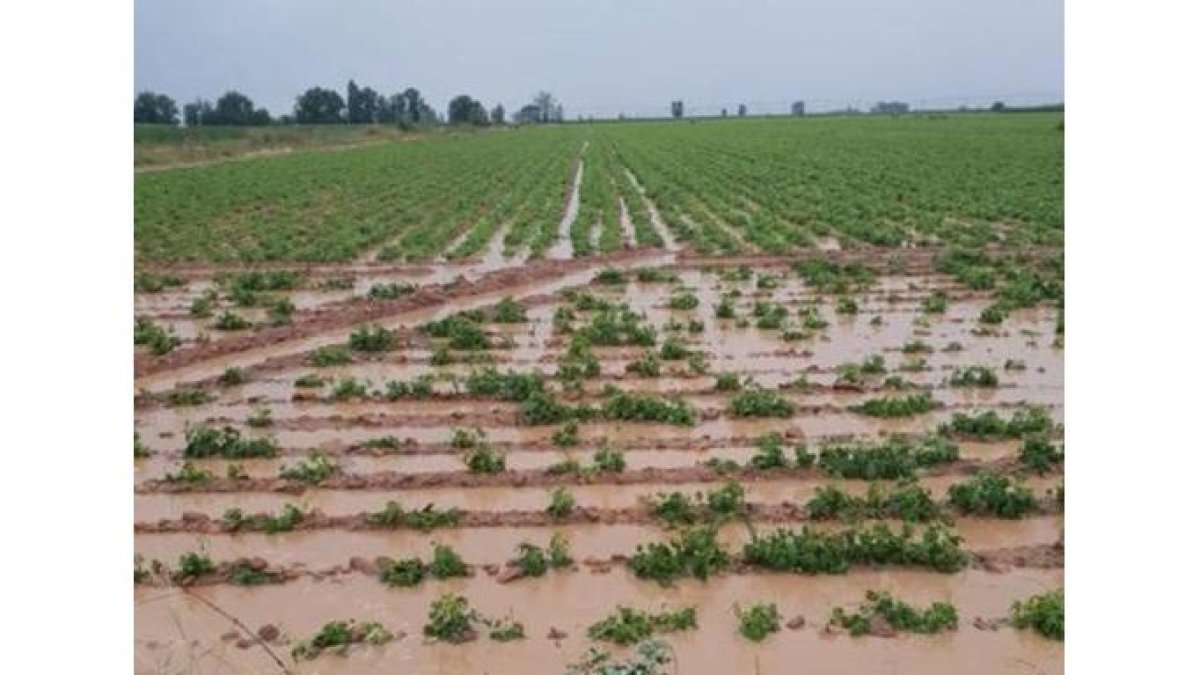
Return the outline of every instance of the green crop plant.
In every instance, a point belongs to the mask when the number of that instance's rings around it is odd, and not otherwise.
[[[592,456],[593,467],[592,471],[604,473],[618,473],[623,472],[626,467],[626,460],[622,451],[606,446],[599,449]]]
[[[1010,612],[1013,625],[1018,628],[1031,628],[1045,637],[1060,641],[1065,639],[1065,594],[1062,588],[1033,596],[1023,601],[1018,601],[1013,604]]]
[[[694,353],[682,342],[675,338],[667,338],[664,342],[660,350],[660,355],[663,360],[672,361],[685,360]]]
[[[134,345],[147,346],[154,355],[161,356],[170,352],[182,344],[182,339],[175,335],[173,329],[165,329],[157,325],[150,319],[146,317],[136,317],[134,328]]]
[[[1045,473],[1055,466],[1063,462],[1064,456],[1063,451],[1050,442],[1046,437],[1035,436],[1026,439],[1023,444],[1019,455],[1022,465],[1028,469],[1041,474]]]
[[[1032,491],[1027,487],[1006,476],[1000,476],[989,473],[980,473],[968,481],[951,486],[948,493],[949,503],[963,513],[993,516],[1012,519],[1019,518],[1036,510],[1037,504]]]
[[[853,410],[867,416],[888,418],[914,416],[928,412],[935,408],[936,404],[931,395],[927,393],[921,393],[902,397],[886,397],[871,399],[850,408]]]
[[[214,329],[221,331],[237,331],[246,330],[252,327],[252,323],[248,320],[226,309],[217,319],[213,326]]]
[[[730,404],[729,412],[737,417],[770,417],[785,418],[794,415],[794,405],[787,399],[772,391],[757,388],[741,392],[734,396]]]
[[[755,642],[760,642],[772,633],[779,632],[781,621],[779,612],[775,603],[757,603],[744,610],[739,606],[735,605],[734,611],[739,623],[738,632],[744,637]]]
[[[1053,420],[1045,409],[1033,407],[1017,410],[1009,420],[1004,420],[994,411],[987,411],[973,415],[957,413],[952,417],[951,421],[940,426],[939,434],[982,440],[996,440],[1008,438],[1019,438],[1028,434],[1047,434],[1053,430]]]
[[[818,531],[804,527],[798,532],[781,528],[766,536],[756,534],[743,548],[742,559],[746,564],[768,570],[812,574],[845,574],[852,565],[902,565],[926,567],[945,573],[959,571],[969,563],[969,554],[961,548],[962,538],[949,529],[939,524],[928,525],[918,540],[911,526],[906,523],[898,533],[883,523],[869,527],[857,526],[839,531]]]
[[[609,642],[624,646],[641,642],[655,633],[667,633],[698,629],[697,616],[695,607],[688,607],[672,611],[665,609],[657,614],[619,605],[613,613],[588,627],[587,634],[590,639]]]
[[[943,314],[947,310],[948,298],[944,291],[936,291],[922,301],[922,311],[927,314]]]
[[[694,524],[701,519],[700,508],[688,497],[680,492],[676,491],[668,494],[660,493],[656,495],[651,504],[651,511],[655,516],[671,526],[689,525]]]
[[[192,406],[206,404],[216,400],[215,396],[202,390],[190,389],[176,389],[165,394],[163,400],[169,406],[173,407]]]
[[[555,533],[551,538],[548,547],[548,554],[550,567],[554,569],[562,569],[570,566],[573,562],[566,539],[561,533]]]
[[[301,376],[294,381],[294,386],[298,388],[320,388],[325,386],[326,380],[320,376],[314,373],[308,373]]]
[[[419,558],[414,557],[391,562],[381,568],[380,575],[380,581],[390,586],[410,587],[418,585],[425,578],[426,568],[424,564]]]
[[[624,392],[611,387],[605,390],[606,399],[599,413],[606,419],[637,422],[657,422],[683,426],[694,425],[698,416],[696,410],[682,399],[660,399],[649,395]]]
[[[395,300],[401,297],[413,294],[417,289],[416,285],[412,283],[399,283],[391,282],[385,283],[373,284],[369,289],[366,297],[370,300],[377,301]]]
[[[312,485],[316,485],[340,472],[339,465],[323,453],[314,450],[309,452],[306,458],[294,466],[286,465],[280,469],[279,475],[281,479],[301,481]]]
[[[548,393],[541,392],[533,394],[520,405],[519,412],[520,419],[523,423],[532,425],[561,424],[576,418],[580,415],[580,410],[567,404],[562,403]]]
[[[271,320],[271,324],[275,326],[280,326],[290,324],[295,310],[295,305],[289,298],[280,298],[270,302],[267,306],[268,314]]]
[[[495,307],[492,314],[492,321],[499,323],[524,323],[529,321],[525,308],[510,296],[506,296]]]
[[[955,461],[959,458],[959,451],[956,445],[936,436],[930,436],[915,440],[893,437],[878,443],[861,442],[827,443],[820,448],[817,463],[822,470],[836,477],[871,480],[892,480],[914,476],[917,469]]]
[[[139,433],[135,431],[134,436],[134,446],[133,453],[135,459],[149,457],[153,452],[141,442]]]
[[[807,285],[821,292],[843,293],[866,290],[873,281],[873,275],[861,263],[853,262],[843,265],[826,259],[816,258],[796,263],[793,267],[805,281]]]
[[[378,449],[399,450],[401,446],[400,440],[395,435],[385,435],[387,436],[375,437],[367,440],[362,443],[361,447],[365,449]]]
[[[835,313],[841,315],[855,315],[860,311],[857,303],[853,298],[847,297],[840,297],[837,302],[835,310]]]
[[[213,314],[216,301],[215,294],[206,293],[193,300],[189,308],[189,313],[193,318],[202,319],[210,318]]]
[[[504,619],[487,621],[483,622],[489,627],[489,638],[498,642],[507,642],[526,638],[523,624],[510,618]]]
[[[469,472],[475,474],[493,475],[504,471],[506,464],[504,455],[498,451],[489,446],[482,444],[465,450],[463,460]]]
[[[191,461],[185,461],[181,466],[177,473],[171,473],[169,472],[164,475],[164,480],[170,483],[202,484],[211,481],[214,477],[211,471],[195,466]]]
[[[195,579],[206,574],[215,573],[217,570],[216,566],[210,558],[202,553],[189,552],[182,555],[179,559],[178,568],[174,576],[177,579]]]
[[[344,365],[350,363],[352,358],[350,353],[344,346],[336,345],[320,347],[313,351],[309,359],[310,364],[317,367],[327,367],[340,365]]]
[[[994,388],[999,385],[999,381],[994,370],[983,366],[971,366],[963,368],[956,368],[948,382],[951,387],[967,387]]]
[[[571,447],[578,446],[581,441],[579,431],[579,423],[575,420],[570,420],[562,427],[554,432],[551,437],[552,444],[558,447]]]
[[[636,374],[642,377],[651,378],[655,378],[661,376],[661,363],[653,351],[647,351],[639,357],[626,365],[626,372]]]
[[[679,282],[679,278],[675,273],[666,272],[659,268],[649,267],[644,268],[640,268],[636,270],[636,278],[638,282],[645,283],[675,283]]]
[[[933,347],[920,340],[913,340],[905,343],[901,349],[902,353],[911,355],[912,354],[932,353],[934,351]]]
[[[732,297],[728,295],[723,295],[720,299],[715,307],[714,313],[716,318],[721,319],[732,319],[736,318],[735,305]]]
[[[356,625],[352,622],[337,621],[326,623],[316,635],[309,639],[300,641],[293,647],[292,654],[294,660],[312,660],[318,657],[325,649],[343,648],[349,644],[364,643],[372,645],[382,645],[394,639],[394,635],[377,622],[366,622]]]
[[[435,544],[432,559],[428,566],[428,573],[436,579],[445,579],[455,577],[465,577],[469,575],[468,569],[461,557],[454,549],[447,545]]]
[[[757,451],[749,461],[749,466],[758,470],[766,470],[787,468],[788,461],[784,453],[782,436],[775,432],[771,432],[757,439]]]
[[[719,517],[730,517],[738,514],[745,510],[746,506],[745,499],[745,489],[737,481],[730,481],[719,487],[707,492],[705,498],[708,510]]]
[[[461,511],[455,507],[445,510],[435,509],[431,503],[419,510],[411,511],[405,511],[398,502],[389,500],[381,511],[369,514],[366,521],[375,527],[394,528],[404,526],[418,530],[427,531],[440,527],[452,527],[457,525],[461,519]]]
[[[339,401],[344,401],[354,399],[364,399],[370,396],[368,388],[370,382],[360,381],[353,377],[345,377],[338,380],[333,387],[332,394],[333,398]]]
[[[739,391],[744,387],[743,377],[736,373],[719,373],[716,377],[715,390],[721,392],[730,392]]]
[[[142,272],[135,275],[134,286],[136,292],[147,293],[158,293],[167,288],[174,288],[186,286],[188,282],[184,278],[174,275],[162,275],[146,272]]]
[[[432,397],[434,392],[433,387],[434,379],[432,375],[424,374],[409,381],[399,380],[391,380],[386,383],[384,395],[387,400],[396,401],[404,399],[419,400],[427,400]]]
[[[229,573],[229,579],[231,583],[241,586],[257,586],[277,582],[278,575],[260,569],[256,569],[249,563],[245,561],[239,561],[231,566]]]
[[[241,369],[237,367],[228,367],[218,379],[218,383],[223,386],[234,386],[243,384],[247,381],[247,377]]]
[[[688,311],[695,310],[699,305],[699,299],[695,294],[687,291],[677,291],[668,298],[668,307],[673,310],[679,310]]]
[[[474,395],[512,402],[522,402],[537,394],[545,394],[545,383],[543,375],[537,372],[521,373],[510,370],[503,373],[491,367],[478,371],[474,371],[467,377],[466,384],[467,391]]]
[[[539,577],[544,575],[549,568],[549,562],[543,549],[526,541],[518,545],[516,563],[523,576],[532,577]]]
[[[279,516],[267,516],[254,520],[261,530],[267,533],[275,533],[291,531],[304,519],[305,515],[303,511],[298,507],[291,504],[286,504]]]
[[[478,614],[471,609],[463,596],[454,594],[444,594],[432,602],[427,621],[422,630],[426,636],[443,642],[458,643],[472,639],[474,632],[472,625],[478,618]]]
[[[243,438],[238,430],[231,427],[215,428],[204,425],[186,426],[184,457],[193,459],[217,457],[227,459],[243,459],[261,457],[275,457],[278,453],[278,448],[273,440],[266,438],[257,438],[253,439]]]
[[[626,283],[627,279],[624,273],[616,268],[609,267],[603,269],[593,277],[593,283],[608,285],[621,285]],[[638,275],[639,281],[643,281],[642,277],[645,272],[658,272],[649,268],[638,270]],[[655,278],[649,280],[658,280]]]
[[[690,576],[704,581],[712,574],[728,568],[732,563],[730,555],[716,540],[717,531],[715,527],[706,526],[684,530],[667,543],[638,544],[634,554],[628,558],[627,566],[639,578],[652,579],[665,586],[677,578]]]
[[[953,605],[943,602],[935,602],[923,611],[893,597],[890,593],[879,591],[867,591],[865,600],[856,612],[850,613],[840,607],[834,608],[829,624],[848,630],[852,636],[860,636],[869,633],[872,620],[877,618],[884,621],[895,630],[925,634],[929,634],[956,629],[958,625],[957,612]]]
[[[393,350],[396,345],[396,338],[393,332],[379,326],[360,326],[351,333],[348,342],[348,346],[351,350],[363,352],[381,352]]]
[[[886,489],[873,482],[866,497],[858,497],[850,494],[833,485],[819,487],[814,496],[806,503],[806,511],[812,520],[826,520],[837,519],[851,521],[862,519],[899,519],[908,522],[928,522],[942,518],[941,510],[928,489],[922,487],[914,480],[909,479],[894,488]]]

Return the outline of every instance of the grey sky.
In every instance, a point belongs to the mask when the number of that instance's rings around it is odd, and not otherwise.
[[[440,111],[455,94],[468,93],[490,106],[499,101],[513,111],[540,89],[550,90],[562,101],[568,115],[667,114],[670,99],[683,98],[689,111],[748,103],[752,111],[781,111],[791,99],[806,99],[812,107],[889,99],[945,104],[986,102],[1002,95],[1014,102],[1060,100],[1063,87],[1063,12],[1061,0],[501,0],[427,0],[420,2],[373,0],[135,0],[135,86],[167,93],[181,104],[198,96],[214,99],[228,89],[238,89],[275,114],[289,112],[296,96],[311,85],[343,89],[349,78],[387,95],[413,85]]]

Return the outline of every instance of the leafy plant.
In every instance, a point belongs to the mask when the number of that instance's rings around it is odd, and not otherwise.
[[[245,383],[247,378],[243,371],[237,367],[228,367],[218,379],[218,382],[223,386],[235,386]]]
[[[606,473],[618,473],[623,472],[626,466],[626,460],[622,451],[606,446],[597,450],[592,456],[594,471]]]
[[[662,633],[694,630],[698,627],[695,607],[689,607],[673,611],[665,610],[658,613],[645,612],[624,606],[618,606],[615,612],[587,628],[587,634],[590,639],[611,642],[623,646],[640,642],[655,633]]]
[[[426,374],[415,377],[412,381],[391,380],[386,383],[384,397],[390,401],[395,401],[404,399],[427,400],[433,395],[433,376]]]
[[[434,600],[429,611],[428,620],[423,629],[425,636],[449,643],[460,643],[473,639],[475,632],[471,625],[478,617],[477,613],[471,609],[463,596],[454,594],[445,594]]]
[[[1063,451],[1050,442],[1047,438],[1040,436],[1035,436],[1024,440],[1019,456],[1022,464],[1027,468],[1040,474],[1044,474],[1054,466],[1062,462],[1064,457]]]
[[[784,418],[792,416],[794,412],[794,405],[785,398],[772,391],[761,389],[752,389],[741,392],[734,397],[730,405],[730,412],[736,417],[775,417]]]
[[[468,569],[461,557],[454,549],[447,545],[435,544],[432,559],[428,567],[428,572],[437,579],[445,579],[453,577],[465,577],[469,575]]]
[[[879,443],[859,442],[831,443],[823,445],[819,452],[818,467],[837,477],[872,480],[892,480],[911,477],[915,474],[916,469],[957,460],[959,455],[958,447],[942,438],[931,436],[915,440],[891,437]]]
[[[523,323],[528,321],[525,308],[510,296],[506,296],[497,304],[493,312],[492,320],[498,323]]]
[[[1006,476],[1000,476],[985,472],[977,475],[968,481],[951,486],[948,493],[950,504],[964,513],[995,516],[1005,518],[1019,518],[1037,509],[1036,501],[1031,490]]]
[[[340,472],[340,466],[326,455],[318,451],[314,450],[309,452],[306,458],[294,466],[285,466],[280,469],[280,478],[300,481],[315,485]]]
[[[318,347],[310,356],[309,361],[312,366],[325,367],[349,364],[351,360],[350,352],[343,346],[337,345]]]
[[[349,348],[355,351],[368,352],[381,352],[393,350],[396,345],[396,338],[393,332],[379,326],[360,326],[351,333],[348,343]]]
[[[928,567],[940,572],[953,572],[963,569],[969,561],[969,555],[961,547],[962,538],[938,523],[926,528],[919,539],[915,539],[913,529],[906,523],[898,533],[882,523],[869,527],[858,526],[840,531],[817,531],[804,527],[798,532],[780,528],[768,536],[755,535],[743,548],[742,559],[746,564],[770,570],[812,574],[819,573],[844,574],[853,564],[878,565],[896,564]]]
[[[417,286],[411,282],[401,283],[390,282],[374,284],[369,288],[367,295],[368,300],[379,301],[393,300],[413,293],[417,290]]]
[[[217,319],[213,326],[216,330],[223,331],[237,331],[246,330],[252,327],[252,323],[248,320],[226,309]]]
[[[353,399],[360,399],[369,397],[368,382],[360,381],[353,377],[345,377],[340,379],[336,382],[332,391],[333,398],[339,401],[343,401]]]
[[[182,340],[175,334],[173,329],[165,329],[157,325],[150,319],[146,317],[136,317],[134,328],[134,345],[146,345],[155,356],[163,356],[182,344]]]
[[[949,380],[950,387],[970,387],[993,388],[997,387],[999,382],[994,370],[983,366],[972,366],[964,368],[956,368]]]
[[[994,411],[987,411],[973,415],[958,413],[954,414],[950,422],[939,426],[939,433],[981,440],[994,440],[1008,438],[1019,438],[1027,434],[1047,434],[1052,430],[1053,421],[1044,408],[1025,408],[1015,412],[1009,420],[1004,420]]]
[[[593,278],[594,283],[609,285],[618,285],[625,284],[627,280],[623,272],[615,268],[608,267],[597,273]],[[639,281],[643,281],[642,277],[645,272],[658,272],[649,268],[638,270]]]
[[[666,543],[639,544],[635,553],[627,560],[627,565],[637,577],[653,579],[664,585],[679,577],[694,577],[704,581],[712,574],[728,568],[732,563],[729,553],[716,542],[717,529],[711,525],[684,530],[675,538]]]
[[[1065,594],[1062,588],[1033,596],[1023,601],[1016,601],[1011,608],[1011,617],[1013,625],[1018,628],[1031,628],[1045,637],[1060,641],[1065,638]]]
[[[256,428],[263,428],[273,425],[270,408],[262,406],[255,409],[253,413],[246,419],[246,424],[251,427]]]
[[[894,630],[928,634],[957,629],[958,622],[957,612],[953,605],[942,602],[934,602],[926,609],[922,611],[882,591],[867,591],[865,600],[856,612],[849,613],[841,607],[834,608],[829,624],[849,630],[850,635],[859,636],[869,633],[872,620],[877,618],[887,622]]]
[[[661,364],[657,356],[651,351],[647,351],[626,366],[626,372],[634,373],[642,377],[655,378],[661,376]]]
[[[605,391],[607,398],[601,410],[602,416],[608,419],[615,420],[643,422],[659,422],[687,426],[695,424],[697,416],[695,409],[681,399],[659,399],[648,395],[624,392],[611,387]]]
[[[226,459],[242,459],[258,457],[275,457],[278,453],[278,448],[273,440],[266,438],[247,439],[242,437],[238,430],[227,426],[219,429],[203,425],[187,426],[185,430],[186,444],[184,450],[184,457],[191,459],[218,457]]]
[[[735,606],[735,613],[739,621],[739,632],[743,637],[759,643],[770,634],[780,630],[780,617],[777,607],[774,603],[757,603],[744,610],[739,606]]]
[[[202,553],[189,552],[182,555],[179,560],[177,573],[174,576],[178,579],[194,579],[207,574],[216,572],[216,566],[210,558]]]
[[[673,294],[668,300],[668,307],[673,310],[681,310],[688,311],[696,309],[699,304],[699,300],[695,294],[685,291],[681,291]]]
[[[886,397],[871,399],[851,408],[855,411],[868,416],[889,418],[911,416],[926,413],[935,408],[935,402],[929,393],[921,393],[902,397]]]
[[[418,585],[425,578],[425,564],[418,558],[414,557],[392,562],[382,568],[380,574],[380,580],[387,585],[394,586],[409,587]]]

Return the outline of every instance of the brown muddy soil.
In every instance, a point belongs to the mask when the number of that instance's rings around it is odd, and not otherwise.
[[[291,325],[218,336],[189,314],[190,303],[230,268],[195,265],[165,271],[186,277],[188,286],[136,297],[137,310],[192,340],[165,357],[136,356],[135,430],[151,457],[135,461],[135,549],[150,572],[134,589],[136,672],[475,673],[560,675],[590,647],[611,647],[587,639],[587,627],[622,604],[645,609],[696,606],[699,630],[665,635],[683,673],[821,673],[1062,672],[1064,646],[1005,624],[1012,602],[1063,585],[1065,521],[1054,493],[1063,483],[1062,467],[1031,475],[1018,460],[1023,441],[956,438],[960,460],[919,470],[917,479],[937,500],[982,469],[1021,479],[1038,499],[1038,512],[1016,520],[948,513],[971,558],[966,570],[951,574],[899,567],[814,576],[768,573],[740,565],[705,582],[683,580],[666,587],[634,577],[623,564],[637,546],[674,536],[647,506],[655,494],[676,491],[699,497],[735,478],[745,488],[746,512],[720,527],[718,538],[736,554],[754,529],[845,528],[847,523],[810,520],[804,505],[830,483],[861,497],[867,481],[834,479],[816,469],[754,469],[747,466],[764,434],[780,433],[789,459],[795,445],[930,434],[958,413],[996,412],[1004,419],[1026,406],[1041,407],[1058,423],[1050,437],[1063,438],[1063,353],[1055,334],[1057,308],[1046,306],[1016,311],[999,327],[982,331],[976,319],[992,298],[933,271],[935,248],[880,252],[843,242],[797,255],[703,256],[678,248],[650,204],[653,225],[668,235],[665,249],[631,250],[579,259],[507,259],[495,240],[477,260],[413,265],[362,260],[342,265],[256,266],[299,270],[306,286],[288,294],[297,308]],[[554,316],[572,289],[628,305],[658,330],[657,348],[669,334],[703,357],[708,373],[692,373],[685,362],[663,361],[662,377],[640,377],[626,371],[645,347],[594,347],[601,374],[568,395],[554,376],[569,339],[554,327]],[[460,381],[483,366],[542,374],[553,397],[574,404],[600,405],[605,387],[686,401],[698,411],[693,427],[594,419],[579,425],[577,445],[560,448],[552,439],[563,425],[520,425],[517,404],[466,393]],[[854,606],[869,589],[891,591],[909,603],[952,602],[959,611],[959,629],[935,636],[853,637],[824,630],[834,606]],[[490,307],[509,295],[526,307],[528,323],[484,325],[487,362],[432,363],[440,341],[417,332],[419,324],[462,310]],[[486,617],[510,616],[525,625],[526,639],[500,644],[485,637],[457,645],[431,643],[421,635],[431,601],[444,592],[460,593]],[[270,437],[282,450],[276,459],[190,460],[214,476],[202,484],[164,480],[184,465],[185,430],[199,424],[228,425],[250,438]],[[809,287],[790,270],[797,260],[817,257],[841,263],[861,262],[878,276],[856,295],[858,314],[837,314],[836,297]],[[376,579],[383,559],[430,558],[434,543],[452,545],[469,566],[470,576],[393,589]],[[356,644],[310,661],[292,661],[291,648],[330,620],[380,621],[397,639],[384,645]],[[795,413],[785,418],[739,418],[729,412],[734,393],[715,391],[716,373],[740,374],[794,403]],[[353,354],[349,364],[319,368],[308,362],[317,347],[342,344],[356,327],[371,322],[394,332],[399,347],[383,354]],[[511,563],[522,542],[545,546],[553,534],[563,535],[576,562],[541,578],[518,578]],[[781,330],[756,329],[751,314],[757,300],[784,305],[794,328],[801,309],[815,307],[828,326],[803,339],[787,342]],[[334,399],[334,384],[344,377],[369,382],[369,392],[433,374],[435,392],[425,400]],[[474,426],[506,460],[506,471],[491,476],[467,473],[452,434]],[[460,509],[458,523],[428,531],[381,525],[369,518],[393,500],[404,509]],[[787,628],[757,644],[739,637],[733,608],[761,601],[776,602]],[[940,407],[923,415],[871,418],[853,409],[867,399],[929,392]],[[550,475],[545,469],[568,457],[587,465],[603,446],[625,452],[624,471]],[[277,477],[315,448],[338,464],[338,473],[313,485]],[[957,369],[991,367],[1000,379],[995,388],[960,388],[948,383]],[[278,514],[291,503],[305,513],[290,532],[267,534],[254,516]],[[371,303],[363,297],[373,283],[419,283],[418,292],[396,300]],[[888,371],[848,385],[838,374],[875,354]],[[170,406],[164,394],[177,389],[201,389],[216,399],[196,406]],[[556,486],[569,488],[576,506],[560,519],[544,511]],[[179,557],[193,551],[212,558],[214,571],[182,576]],[[679,283],[638,283],[630,270],[652,266],[678,275]],[[691,289],[700,305],[691,312],[667,305],[677,287]],[[609,265],[627,271],[629,283],[609,286],[593,280]],[[949,299],[945,314],[924,314],[921,304],[936,290]],[[736,291],[736,320],[714,318],[723,295]],[[245,382],[226,386],[218,378],[231,365],[241,369]],[[246,420],[262,407],[270,410],[271,424],[257,429]],[[327,382],[320,388],[297,388],[295,380],[315,373]],[[711,459],[734,461],[740,467],[720,472],[700,464]],[[251,522],[235,530],[224,518],[232,508]],[[759,272],[778,278],[776,288],[758,288]],[[741,266],[751,269],[748,280],[722,276]],[[696,319],[702,331],[666,330]],[[918,339],[931,348],[917,354],[903,347]],[[905,390],[885,385],[886,376],[902,376]],[[1061,250],[1036,247],[1030,256],[1057,256]],[[337,290],[322,290],[322,282],[352,279]],[[579,310],[576,327],[596,314]],[[231,463],[246,477],[227,478]],[[248,569],[261,584],[246,587]]]

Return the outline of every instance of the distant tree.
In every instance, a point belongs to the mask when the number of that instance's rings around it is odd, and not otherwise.
[[[537,123],[541,121],[541,108],[533,102],[522,107],[513,117],[514,122],[519,123]]]
[[[544,123],[552,121],[559,107],[551,93],[546,91],[540,91],[533,96],[532,105],[536,106],[538,110],[538,116],[536,121]]]
[[[313,87],[304,92],[297,100],[293,111],[298,124],[326,124],[339,123],[343,121],[342,112],[346,106],[340,94],[335,91],[318,87]]]
[[[484,127],[489,121],[488,115],[483,105],[478,101],[465,94],[457,96],[449,102],[447,118],[450,124],[470,124]]]
[[[371,87],[364,87],[361,92],[363,115],[366,123],[375,123],[381,121],[380,116],[385,103],[384,98],[376,92]]]
[[[791,114],[794,116],[805,116],[805,105],[804,101],[794,101],[791,106]]]
[[[878,114],[899,115],[909,112],[909,104],[901,101],[878,101],[872,108],[870,112],[873,114]]]
[[[490,116],[492,125],[501,125],[505,124],[505,110],[502,104],[498,103],[491,111]]]
[[[405,104],[405,99],[402,94],[394,94],[385,99],[381,96],[378,100],[379,109],[377,119],[380,123],[397,124],[404,121],[406,107]]]
[[[210,101],[201,99],[197,100],[184,106],[184,121],[185,125],[190,127],[203,125],[206,119],[212,120],[213,108]]]
[[[671,114],[674,118],[678,119],[683,117],[684,111],[684,105],[682,100],[673,100],[671,103]]]
[[[727,108],[722,108],[721,111],[721,115],[722,117],[726,117],[728,116],[728,112]]]
[[[426,103],[417,89],[409,87],[402,94],[405,101],[404,116],[401,121],[402,123],[417,124],[433,124],[437,122],[437,113]]]
[[[134,106],[134,122],[142,124],[168,124],[175,125],[179,123],[179,112],[174,100],[165,95],[160,95],[150,91],[143,91],[136,96]]]
[[[220,97],[214,105],[204,99],[185,105],[184,112],[185,123],[189,126],[250,126],[271,124],[271,116],[265,108],[256,109],[251,99],[237,91],[229,91]]]
[[[553,116],[553,121],[562,123],[564,120],[564,110],[562,104],[555,105]]]
[[[747,112],[747,108],[745,104],[739,104],[737,111],[737,115],[740,117],[746,116]]]
[[[1003,101],[995,101],[991,106],[991,111],[996,112],[1000,112],[1004,111],[1006,107]]]

